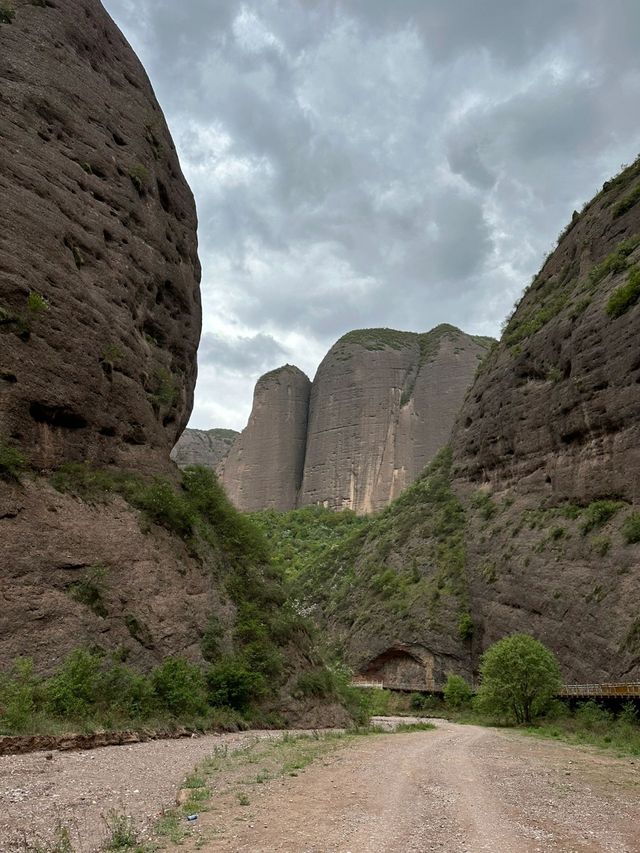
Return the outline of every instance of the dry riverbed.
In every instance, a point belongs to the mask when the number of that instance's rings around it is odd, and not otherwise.
[[[640,762],[590,749],[530,738],[513,733],[437,721],[437,730],[362,737],[308,737],[301,740],[275,732],[256,732],[147,743],[78,753],[35,754],[0,758],[0,850],[25,851],[24,838],[44,837],[57,822],[70,827],[78,851],[90,853],[104,842],[106,828],[103,818],[111,809],[133,817],[142,836],[148,837],[163,809],[171,809],[161,818],[162,842],[170,851],[179,840],[181,850],[231,851],[237,853],[426,853],[433,850],[454,853],[550,853],[554,851],[637,853],[640,849]],[[189,823],[175,801],[178,795],[199,817]]]

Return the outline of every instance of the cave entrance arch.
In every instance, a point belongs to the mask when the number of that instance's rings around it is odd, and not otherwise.
[[[437,689],[434,680],[434,656],[424,649],[417,649],[404,645],[398,644],[389,648],[370,661],[358,674],[359,679],[372,682],[381,682],[384,687],[391,690],[416,691],[433,691]]]

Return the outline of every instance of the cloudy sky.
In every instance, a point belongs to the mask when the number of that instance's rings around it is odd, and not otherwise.
[[[313,374],[323,354],[339,336],[352,328],[382,326],[421,331],[447,321],[470,332],[493,335],[568,220],[622,164],[632,161],[640,150],[640,62],[640,2],[636,0],[246,0],[102,0],[144,62],[168,120],[198,206],[204,313],[196,404],[190,426],[242,428],[248,416],[254,382],[260,374],[288,361]]]

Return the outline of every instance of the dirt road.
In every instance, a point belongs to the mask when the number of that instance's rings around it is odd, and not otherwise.
[[[228,851],[235,853],[423,853],[434,851],[453,853],[519,853],[563,851],[611,851],[629,853],[640,851],[640,764],[553,742],[542,741],[473,726],[460,726],[441,721],[437,730],[366,738],[310,767],[302,776],[266,786],[248,815],[239,810],[202,816],[204,837],[209,826],[217,834],[200,848],[209,852]]]
[[[254,763],[251,777],[225,779],[223,771],[212,777],[212,797],[179,850],[203,850],[215,853],[425,853],[432,851],[452,853],[539,853],[597,851],[640,852],[640,762],[505,732],[438,721],[438,730],[358,738],[329,752],[306,769],[256,784]],[[174,801],[177,788],[191,768],[224,742],[233,750],[255,737],[255,733],[104,748],[91,753],[57,754],[48,761],[43,753],[0,759],[0,850],[25,850],[17,844],[22,830],[47,830],[56,818],[78,830],[83,853],[95,848],[99,841],[100,817],[112,804],[148,827],[155,813]]]

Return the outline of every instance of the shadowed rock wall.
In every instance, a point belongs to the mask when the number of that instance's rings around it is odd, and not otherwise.
[[[47,468],[66,460],[88,459],[99,464],[115,464],[152,470],[166,466],[168,453],[187,422],[192,405],[200,327],[200,306],[195,207],[163,116],[141,63],[97,0],[66,0],[44,5],[16,1],[14,22],[0,25],[0,141],[0,196],[2,200],[0,311],[0,435],[23,445],[35,467]]]

